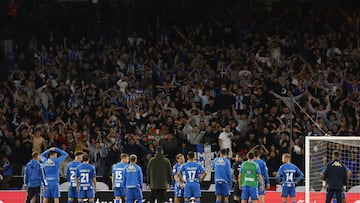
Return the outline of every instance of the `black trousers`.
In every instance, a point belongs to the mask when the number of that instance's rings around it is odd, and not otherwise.
[[[40,199],[39,194],[40,196],[40,186],[38,187],[29,187],[27,191],[27,194],[26,203],[30,203],[32,198],[35,197],[36,199],[36,201],[34,202],[38,203]]]
[[[330,203],[334,193],[336,194],[336,196],[337,202],[341,203],[342,201],[342,190],[334,190],[328,189],[326,196],[326,203]]]
[[[150,199],[150,203],[154,203],[155,201],[155,199],[157,199],[157,203],[163,203],[165,202],[167,198],[166,189],[151,189]]]

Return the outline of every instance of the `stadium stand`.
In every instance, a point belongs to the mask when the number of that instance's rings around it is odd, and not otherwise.
[[[279,166],[282,153],[292,153],[292,162],[304,171],[304,136],[339,135],[360,136],[360,84],[359,80],[360,44],[359,28],[360,18],[357,1],[341,1],[325,5],[316,5],[306,1],[291,6],[284,1],[264,1],[272,4],[262,4],[257,1],[224,1],[220,6],[202,1],[160,1],[161,9],[151,0],[139,4],[123,5],[124,1],[101,1],[106,3],[77,2],[70,4],[65,1],[41,1],[28,5],[29,1],[10,3],[1,0],[0,8],[5,11],[1,19],[1,29],[0,136],[1,157],[8,157],[12,167],[11,175],[0,182],[0,189],[10,188],[14,180],[11,176],[20,175],[23,167],[30,158],[32,150],[40,151],[52,146],[60,147],[72,155],[77,151],[88,151],[99,176],[109,185],[110,168],[118,159],[121,152],[136,154],[144,171],[157,145],[162,145],[168,157],[174,162],[175,154],[204,148],[213,152],[218,151],[218,136],[228,124],[231,128],[232,152],[244,154],[251,149],[257,148],[268,165],[270,176],[274,177]],[[5,173],[6,158],[1,158],[0,175]],[[315,126],[301,109],[305,110],[319,125],[322,130]]]

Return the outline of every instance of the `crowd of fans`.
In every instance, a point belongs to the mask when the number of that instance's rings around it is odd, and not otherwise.
[[[161,144],[170,159],[174,160],[176,154],[196,149],[197,145],[209,145],[216,151],[230,139],[232,154],[242,153],[255,148],[259,149],[268,165],[270,176],[274,176],[279,167],[281,154],[290,151],[294,163],[304,170],[304,136],[355,136],[360,135],[360,94],[359,65],[360,59],[359,12],[340,12],[336,22],[332,21],[334,13],[310,10],[306,13],[296,13],[297,19],[302,19],[302,23],[287,25],[287,15],[278,16],[283,23],[279,25],[275,34],[258,31],[257,21],[247,20],[237,23],[238,27],[222,26],[215,21],[189,23],[185,25],[167,25],[150,28],[146,32],[129,36],[124,40],[117,31],[102,34],[96,37],[83,37],[75,39],[68,36],[56,37],[51,32],[46,39],[32,38],[24,48],[7,53],[6,59],[11,64],[9,76],[0,82],[0,146],[4,163],[9,160],[12,166],[12,175],[20,175],[22,168],[30,158],[32,151],[42,151],[51,146],[61,147],[72,155],[77,151],[88,151],[99,176],[107,176],[112,165],[118,161],[120,152],[137,155],[141,166],[145,166],[154,153],[154,147]],[[0,167],[0,173],[6,172],[5,164]],[[225,132],[227,137],[218,135]],[[319,125],[314,125],[312,119]]]

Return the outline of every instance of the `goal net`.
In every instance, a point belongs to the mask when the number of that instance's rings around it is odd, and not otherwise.
[[[316,136],[314,137],[306,137],[305,146],[305,202],[312,203],[325,201],[325,192],[322,188],[323,182],[320,178],[321,171],[325,168],[327,163],[331,160],[332,151],[337,150],[341,152],[341,160],[351,171],[351,175],[348,181],[346,195],[347,203],[360,202],[360,141],[360,137],[324,136]]]

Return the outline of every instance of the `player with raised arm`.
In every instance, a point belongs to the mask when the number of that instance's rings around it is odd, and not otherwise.
[[[137,156],[133,154],[131,155],[130,156],[130,162],[124,169],[124,173],[122,185],[125,188],[126,192],[126,202],[128,203],[132,203],[136,200],[140,203],[142,202],[142,190],[143,178],[143,174],[142,170],[140,166],[136,164],[137,162]]]
[[[45,190],[44,195],[44,203],[48,203],[49,198],[50,199],[54,199],[54,203],[59,203],[60,193],[59,186],[60,188],[59,181],[59,176],[60,172],[59,171],[61,163],[63,162],[68,155],[69,154],[60,149],[55,147],[51,147],[51,148],[41,153],[41,159],[43,163],[45,173],[46,181],[49,187]],[[58,158],[57,154],[59,153],[61,154]]]
[[[115,203],[120,203],[120,202],[122,199],[124,203],[126,200],[125,188],[122,187],[123,178],[124,172],[124,168],[128,165],[129,159],[129,155],[124,153],[122,153],[120,157],[121,157],[121,161],[117,163],[112,166],[112,182],[115,199]]]
[[[204,167],[195,161],[195,154],[193,151],[189,151],[187,156],[188,158],[188,162],[187,162],[181,166],[180,170],[177,175],[181,183],[181,187],[184,187],[184,195],[185,203],[189,203],[191,197],[195,198],[196,203],[200,203],[201,194],[200,187],[200,182],[205,178],[207,173],[205,171]],[[183,176],[184,174],[185,179],[184,181]]]
[[[295,187],[298,182],[301,182],[304,177],[304,175],[302,171],[295,165],[291,163],[291,158],[290,154],[286,153],[282,155],[282,160],[283,164],[280,167],[277,173],[276,178],[277,182],[280,183],[280,178],[282,175],[282,192],[281,196],[283,200],[283,203],[286,203],[287,201],[288,196],[290,196],[290,199],[292,203],[296,203],[295,199],[296,195],[296,192]],[[297,181],[296,179],[296,175],[298,175]]]
[[[254,162],[254,158],[255,158],[254,154],[251,150],[247,155],[247,161],[243,162],[240,168],[238,180],[239,182],[239,189],[243,191],[242,192],[241,197],[242,203],[247,203],[247,202],[250,197],[253,203],[257,203],[259,197],[258,194],[258,185],[260,182],[260,190],[263,190],[264,187],[262,183],[263,183],[260,168],[257,163]]]
[[[180,203],[182,198],[184,197],[184,187],[183,187],[179,184],[181,183],[177,175],[180,170],[181,166],[185,163],[185,159],[183,154],[178,154],[177,156],[176,154],[176,159],[177,163],[173,166],[173,171],[172,175],[173,175],[175,181],[174,192],[175,203]]]
[[[232,183],[231,163],[230,163],[229,159],[225,158],[227,157],[227,150],[225,149],[221,149],[220,152],[220,157],[219,157],[213,160],[212,167],[215,171],[215,187],[216,203],[221,203],[222,199],[224,203],[228,203],[229,202],[230,190]]]
[[[239,173],[241,166],[242,162],[243,164],[242,158],[239,152],[235,157],[235,162],[232,167],[233,177],[234,187],[234,191],[233,195],[234,203],[240,203],[241,199],[241,192],[243,192],[239,189],[238,180]]]
[[[90,164],[89,163],[89,155],[85,152],[82,157],[83,161],[83,163],[78,166],[76,172],[76,180],[78,191],[78,203],[83,203],[84,198],[85,199],[89,199],[88,200],[89,203],[94,203],[95,194],[96,188],[96,171],[94,166]]]
[[[76,177],[76,173],[77,167],[81,164],[83,152],[76,152],[75,155],[75,159],[67,165],[66,171],[65,175],[68,182],[69,182],[68,195],[68,203],[71,203],[75,200],[73,199],[77,199],[77,192]]]
[[[270,184],[268,172],[268,169],[265,161],[263,161],[260,157],[259,151],[258,150],[254,150],[254,155],[255,157],[254,162],[257,163],[261,171],[261,174],[263,178],[263,182],[262,184],[266,186],[266,189],[268,189],[270,188]],[[260,182],[258,186],[259,192],[259,197],[260,203],[264,203],[265,201],[265,187],[264,190],[260,190],[260,187],[261,183]]]

